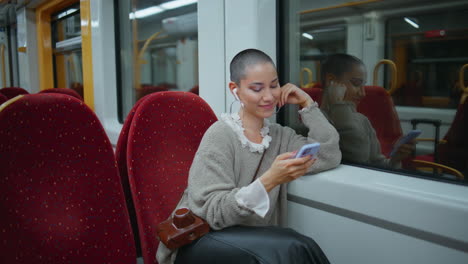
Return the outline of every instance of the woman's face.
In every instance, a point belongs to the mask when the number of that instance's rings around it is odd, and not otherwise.
[[[364,86],[366,82],[367,78],[367,74],[364,65],[360,64],[353,64],[350,71],[343,73],[341,77],[337,80],[346,86],[346,91],[343,100],[353,102],[357,106],[361,100],[365,95],[365,91]]]
[[[276,106],[279,100],[281,92],[277,74],[275,67],[270,63],[261,63],[259,64],[255,64],[247,67],[246,70],[245,78],[241,79],[237,92],[240,99],[244,105],[243,110],[244,114],[249,114],[259,118],[266,118],[274,114]]]

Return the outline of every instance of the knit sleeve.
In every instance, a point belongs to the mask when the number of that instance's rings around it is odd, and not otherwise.
[[[340,136],[340,147],[344,159],[348,161],[360,163],[365,163],[379,166],[388,167],[389,161],[381,153],[381,148],[375,132],[369,120],[361,114],[353,110],[353,106],[352,103],[346,102],[334,104],[331,108],[329,115],[329,117],[332,121]]]
[[[322,114],[316,103],[315,103],[310,106],[299,111],[302,121],[305,126],[309,128],[308,136],[304,137],[293,132],[290,134],[289,139],[288,151],[299,150],[304,144],[318,142],[320,143],[320,149],[316,157],[316,162],[310,167],[309,172],[315,173],[336,167],[338,166],[341,160],[341,154],[339,146],[339,136],[336,130]]]
[[[250,219],[255,215],[254,211],[237,203],[235,196],[239,189],[234,173],[234,140],[228,136],[226,131],[217,131],[209,130],[205,135],[199,148],[196,154],[189,173],[188,188],[188,204],[190,209],[197,215],[206,220],[213,229],[218,230],[227,227],[244,223]]]

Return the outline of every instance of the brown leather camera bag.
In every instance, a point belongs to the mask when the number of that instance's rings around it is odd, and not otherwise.
[[[160,223],[157,228],[157,234],[160,241],[168,248],[173,250],[178,248],[184,245],[188,244],[197,239],[209,232],[210,228],[207,222],[195,215],[187,208],[179,208],[174,214],[174,216]]]

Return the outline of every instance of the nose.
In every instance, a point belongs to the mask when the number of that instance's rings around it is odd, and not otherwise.
[[[272,89],[264,89],[263,100],[266,102],[270,102],[274,100],[274,97]]]

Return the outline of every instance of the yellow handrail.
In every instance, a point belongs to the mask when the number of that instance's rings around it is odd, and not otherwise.
[[[10,105],[24,96],[25,95],[17,95],[17,96],[8,100],[2,104],[0,106],[0,112],[4,110],[6,107]]]
[[[309,68],[305,67],[301,69],[300,76],[300,84],[301,88],[310,88],[314,86],[314,84],[312,80],[313,78],[313,74],[311,70]],[[307,72],[308,76],[308,80],[307,84],[304,84],[303,75],[304,72]]]
[[[2,78],[2,87],[6,87],[6,77],[5,60],[5,46],[4,44],[0,44],[0,52],[1,62],[2,72],[1,70]]]
[[[465,69],[468,69],[468,64],[466,64],[462,66],[459,72],[459,84],[462,91],[463,92],[460,100],[460,104],[463,104],[466,99],[468,96],[468,87],[465,86],[465,81],[464,75]]]
[[[412,160],[414,166],[418,168],[432,168],[446,172],[451,174],[458,178],[458,179],[462,180],[465,178],[464,177],[463,173],[462,173],[456,169],[437,163],[427,161],[423,160],[418,160],[414,159],[416,160]]]
[[[159,31],[150,36],[145,42],[142,48],[138,53],[135,68],[136,66],[135,86],[136,89],[140,89],[141,82],[140,67],[143,61],[143,56],[150,43],[159,36],[162,32],[163,31]]]
[[[373,76],[373,85],[376,86],[378,85],[378,70],[379,66],[383,64],[387,64],[390,65],[392,71],[391,78],[391,86],[389,90],[387,91],[389,95],[392,95],[397,89],[397,69],[395,64],[393,61],[386,59],[382,59],[384,60],[380,60],[376,65],[374,69]]]

